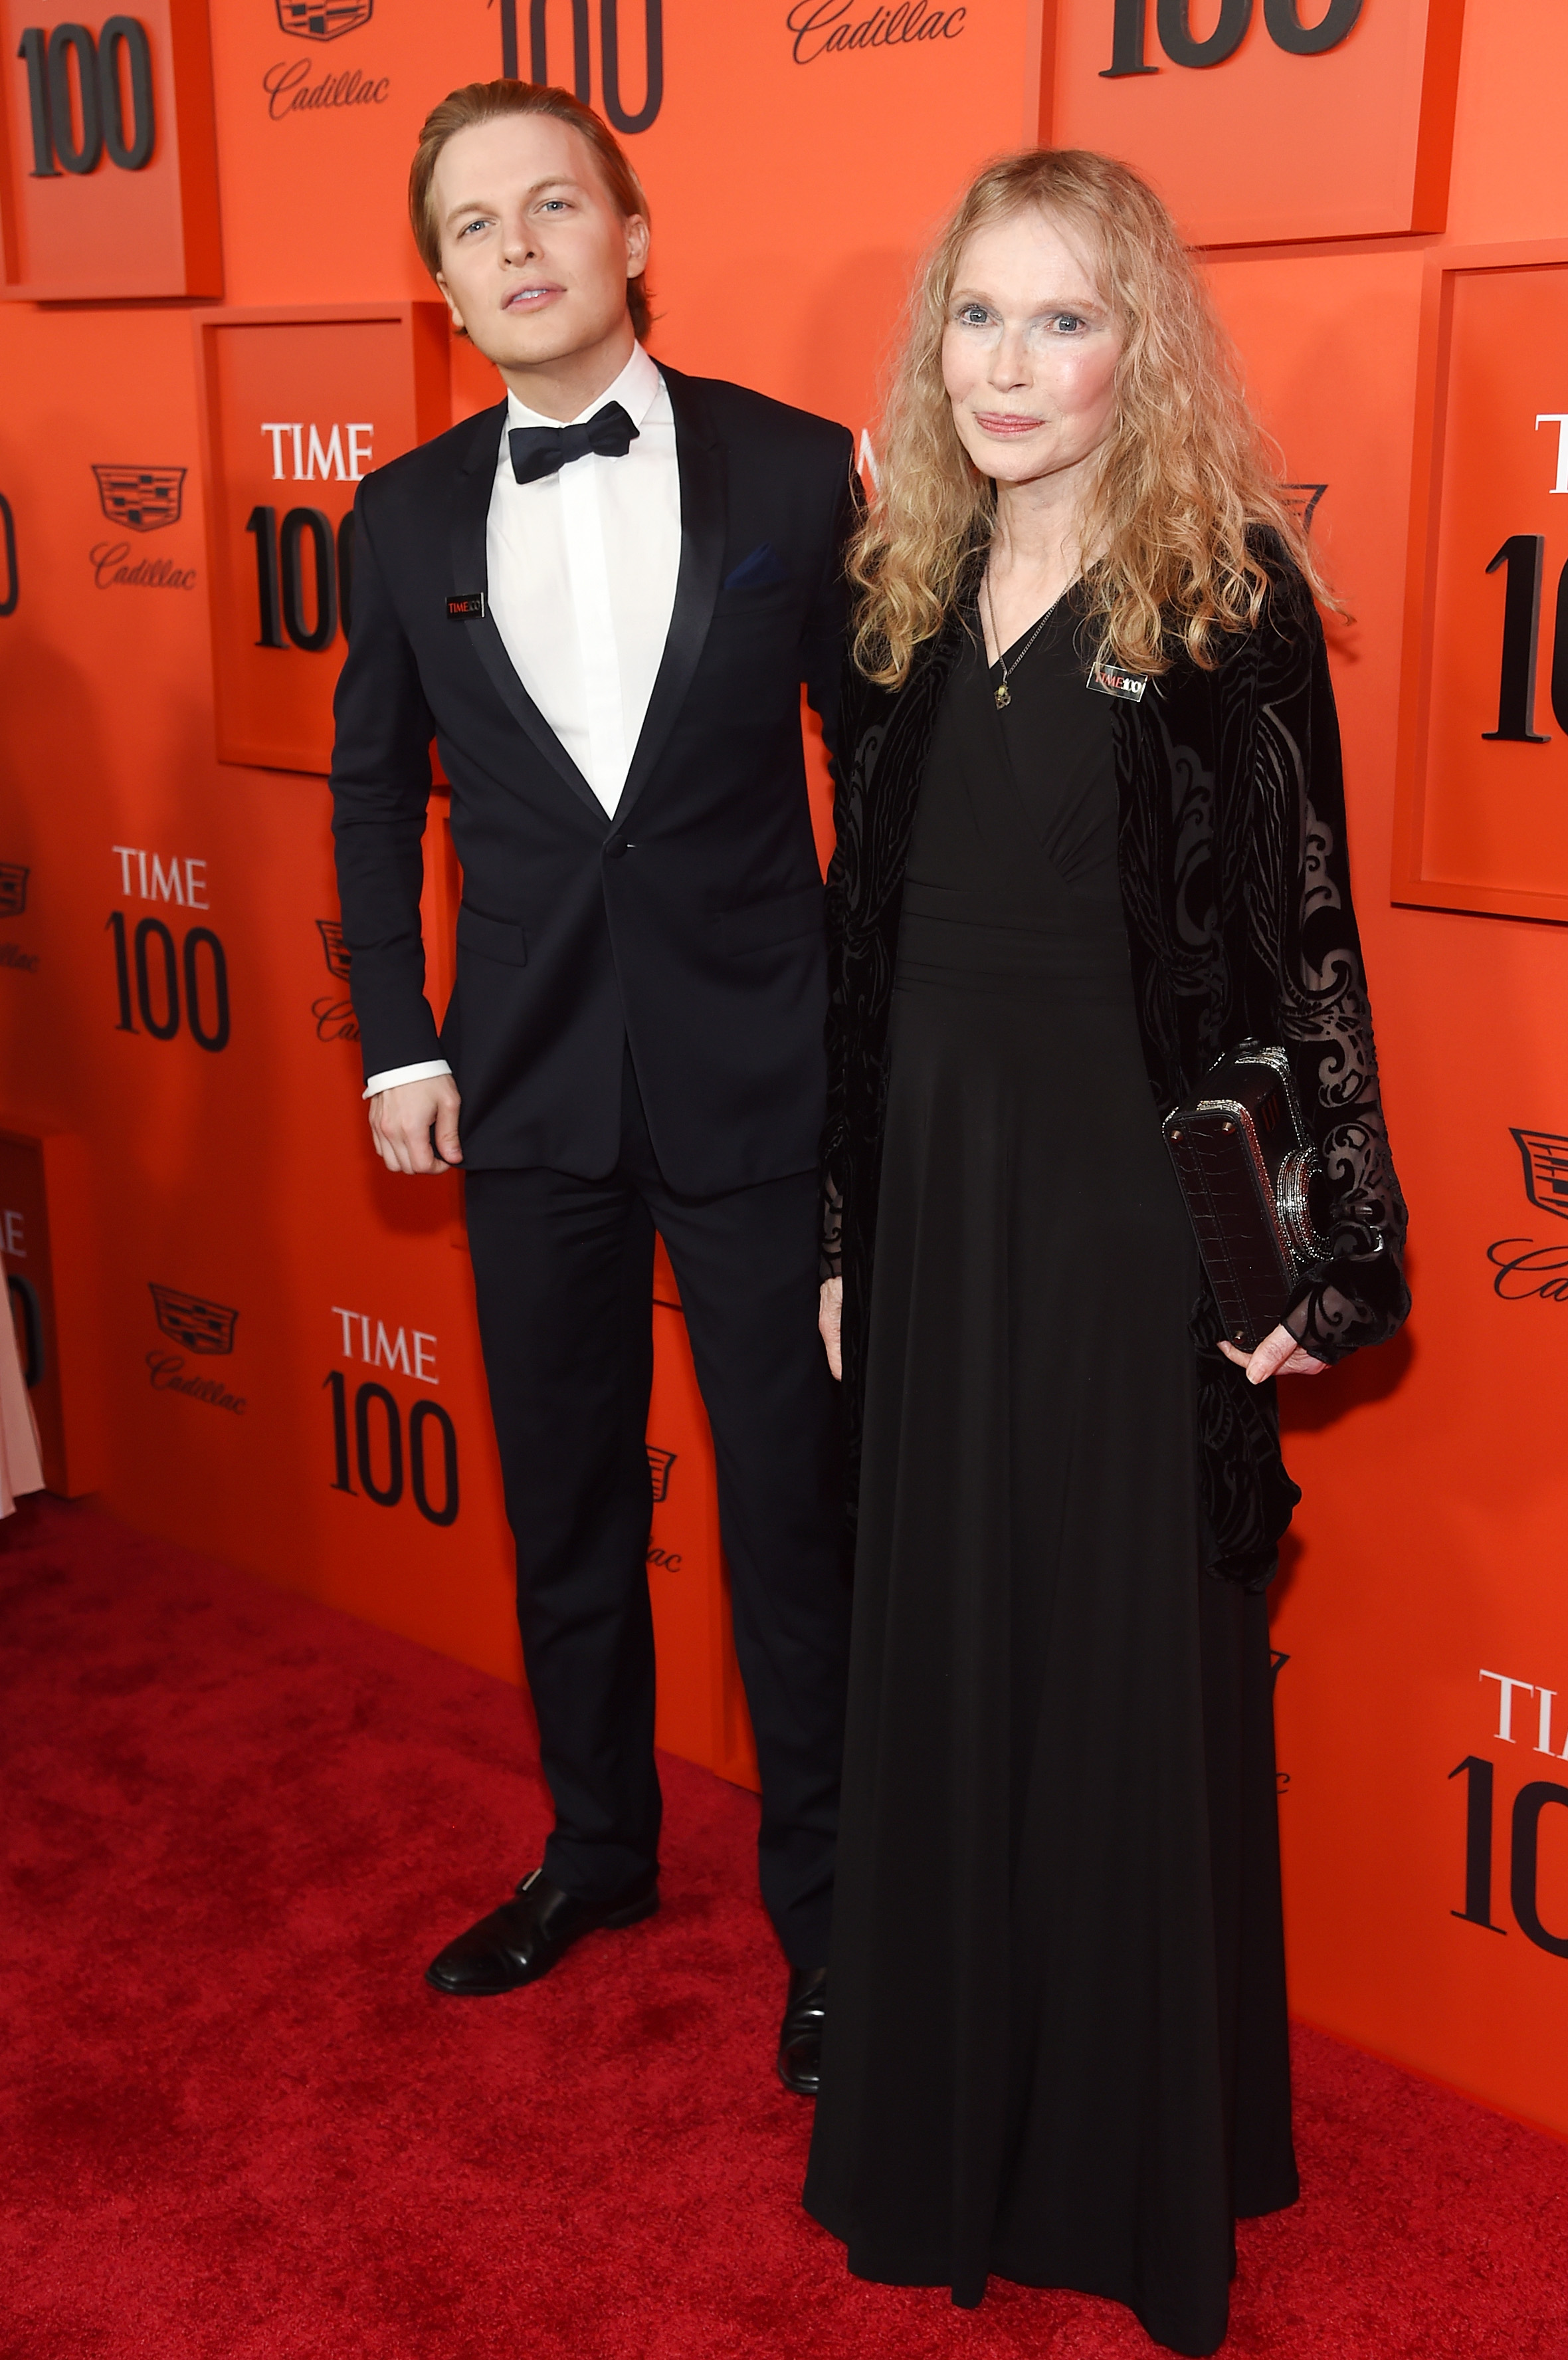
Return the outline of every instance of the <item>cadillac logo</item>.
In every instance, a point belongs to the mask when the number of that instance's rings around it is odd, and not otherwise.
[[[670,1472],[678,1454],[648,1445],[647,1454],[653,1488],[653,1498],[655,1504],[662,1503],[668,1497]]]
[[[354,1040],[360,1037],[351,1000],[328,995],[314,1000],[310,1005],[319,1040]],[[350,976],[351,954],[343,941],[341,922],[331,920],[315,921],[329,973],[338,983],[347,983]]]
[[[326,964],[330,973],[339,980],[347,981],[350,976],[351,956],[343,942],[342,926],[339,922],[317,920],[316,925],[321,939]]]
[[[22,915],[26,910],[27,882],[30,871],[27,866],[11,863],[0,863],[0,916],[8,917]]]
[[[138,531],[153,531],[179,521],[181,513],[184,468],[94,464],[102,509],[111,522]]]
[[[1519,1150],[1523,1164],[1524,1184],[1528,1199],[1536,1208],[1568,1219],[1568,1137],[1513,1128],[1510,1133]]]
[[[276,0],[279,25],[284,33],[316,41],[331,41],[354,31],[371,20],[374,0]]]
[[[210,1300],[149,1283],[159,1330],[197,1354],[228,1354],[234,1350],[234,1332],[238,1311]]]

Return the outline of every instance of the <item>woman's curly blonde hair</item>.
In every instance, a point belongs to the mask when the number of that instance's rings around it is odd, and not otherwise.
[[[940,631],[992,537],[996,487],[969,459],[954,423],[942,377],[942,345],[951,295],[964,246],[975,230],[1036,207],[1075,236],[1124,338],[1116,373],[1117,409],[1083,525],[1085,618],[1102,656],[1139,674],[1166,671],[1178,642],[1200,667],[1214,668],[1225,636],[1257,625],[1270,582],[1256,551],[1255,528],[1272,530],[1321,600],[1338,609],[1266,450],[1243,391],[1236,357],[1166,206],[1128,167],[1089,150],[1034,148],[992,161],[966,191],[918,278],[881,426],[878,478],[865,520],[851,544],[847,570],[858,591],[855,659],[870,680],[896,687],[908,676],[916,648]]]

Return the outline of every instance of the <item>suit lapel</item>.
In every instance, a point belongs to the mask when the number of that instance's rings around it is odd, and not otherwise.
[[[474,432],[456,480],[451,539],[453,592],[460,596],[479,589],[485,593],[484,615],[464,619],[460,627],[470,634],[476,654],[506,705],[542,757],[603,826],[609,823],[603,805],[526,690],[514,667],[490,610],[488,593],[487,522],[505,407],[505,402],[474,420]]]
[[[674,415],[681,492],[681,547],[675,599],[664,650],[639,738],[615,818],[619,825],[651,775],[687,695],[707,637],[721,582],[727,520],[727,497],[724,450],[696,385],[679,372],[660,365]]]

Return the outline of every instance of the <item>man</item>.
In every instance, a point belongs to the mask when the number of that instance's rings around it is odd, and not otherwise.
[[[810,825],[800,721],[800,683],[833,732],[843,630],[842,543],[854,509],[848,432],[728,383],[687,378],[646,355],[648,209],[634,172],[599,118],[562,91],[500,82],[455,92],[424,126],[409,183],[413,231],[456,324],[501,372],[506,401],[371,475],[357,496],[354,631],[337,696],[333,784],[340,891],[375,1142],[389,1168],[416,1175],[463,1163],[482,1343],[517,1558],[519,1625],[556,1819],[540,1868],[431,1963],[428,1980],[453,1995],[495,1994],[539,1978],[584,1933],[626,1927],[656,1909],[660,1797],[653,1758],[654,1658],[645,1559],[653,1503],[646,1448],[654,1230],[668,1243],[713,1434],[736,1638],[762,1771],[761,1890],[791,1970],[778,2066],[789,2088],[815,2091],[823,2010],[847,1630],[830,1380],[817,1336],[817,1151],[824,1098],[822,895]],[[463,869],[455,990],[440,1037],[424,993],[419,908],[432,737],[451,779],[452,834]]]

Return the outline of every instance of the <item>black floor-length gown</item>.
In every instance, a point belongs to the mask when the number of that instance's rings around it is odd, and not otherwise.
[[[1141,1057],[1117,879],[1110,699],[1087,685],[1071,596],[1015,665],[1004,713],[978,646],[956,663],[929,754],[905,884],[872,1300],[850,1701],[827,2045],[805,2202],[867,2278],[951,2287],[955,2302],[977,2303],[989,2273],[1119,2299],[1174,2351],[1208,2355],[1225,2337],[1236,2218],[1294,2200],[1269,1648],[1264,1602],[1201,1571],[1191,1319],[1200,1271]]]

